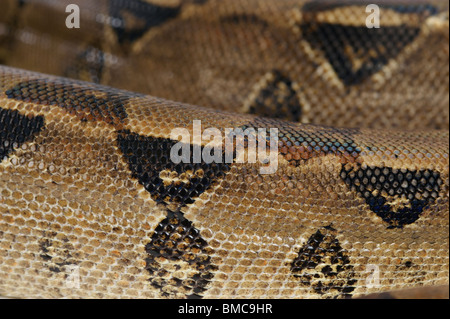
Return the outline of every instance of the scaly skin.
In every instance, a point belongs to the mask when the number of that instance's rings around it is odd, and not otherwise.
[[[449,185],[449,49],[448,0],[380,0],[381,29],[367,29],[366,1],[246,0],[57,0],[1,0],[0,9],[0,111],[0,296],[54,298],[98,297],[139,298],[339,298],[367,296],[381,298],[448,297]],[[262,163],[240,162],[236,156],[228,163],[174,164],[169,155],[178,138],[170,135],[174,128],[185,128],[193,137],[195,120],[201,120],[202,129],[216,128],[224,139],[225,129],[278,128],[278,134],[257,145],[277,144],[275,172],[262,175]],[[80,5],[81,28],[67,29],[65,7],[73,2]],[[184,141],[187,150],[204,150],[209,139]],[[250,148],[251,139],[243,144]]]
[[[328,5],[306,0],[126,0],[78,0],[81,21],[79,29],[67,29],[64,24],[68,15],[64,10],[73,0],[44,1],[28,0],[21,5],[18,0],[2,0],[0,7],[0,63],[28,70],[79,79],[181,102],[240,113],[250,113],[300,122],[342,127],[356,127],[386,129],[449,129],[449,25],[448,20],[449,2],[445,0],[376,0],[380,7],[380,28],[368,29],[366,25],[368,0],[325,1]]]
[[[448,131],[407,131],[330,128],[216,111],[91,84],[1,66],[0,77],[0,295],[17,297],[126,297],[285,298],[316,298],[353,297],[368,293],[415,287],[448,284],[449,184]],[[169,134],[173,128],[185,128],[193,135],[193,120],[201,120],[202,128],[278,128],[277,172],[262,175],[260,163],[209,164],[173,164],[169,158],[171,146],[176,143]],[[208,141],[194,141],[188,144],[205,146]]]

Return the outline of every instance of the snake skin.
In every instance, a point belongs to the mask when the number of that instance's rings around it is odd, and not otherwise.
[[[397,291],[425,291],[429,296],[448,292],[449,272],[449,100],[448,1],[379,1],[383,16],[381,29],[366,28],[366,1],[170,0],[93,1],[9,0],[0,2],[0,42],[0,148],[0,296],[61,298],[350,298],[373,294],[401,296]],[[183,127],[193,136],[197,119],[204,128],[278,129],[277,171],[262,175],[263,163],[240,163],[235,156],[230,163],[173,163],[169,152],[179,142],[171,137],[172,130]],[[79,3],[82,20],[80,29],[66,29],[64,8],[69,3]],[[184,145],[192,152],[207,149],[207,142],[193,139]]]

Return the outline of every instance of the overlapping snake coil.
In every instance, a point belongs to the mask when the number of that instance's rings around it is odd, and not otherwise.
[[[447,1],[375,1],[380,11],[380,28],[368,28],[367,1],[239,0],[24,0],[0,1],[0,137],[0,296],[27,298],[348,298],[374,293],[424,287],[422,297],[431,297],[434,287],[448,292],[449,271],[449,10]],[[265,163],[238,162],[235,152],[227,163],[224,148],[219,148],[217,162],[193,161],[194,152],[208,150],[209,139],[183,141],[183,149],[189,151],[188,162],[175,163],[169,154],[179,141],[170,134],[174,129],[183,128],[193,136],[195,120],[200,120],[202,129],[215,128],[224,135],[225,129],[278,129],[277,135],[258,142],[258,146],[278,140],[277,169],[269,175],[260,173]],[[74,11],[65,12],[68,4],[78,4],[81,28],[67,28],[66,20]],[[243,141],[248,150],[251,137]]]

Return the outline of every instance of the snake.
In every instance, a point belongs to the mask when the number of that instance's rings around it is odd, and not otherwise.
[[[449,29],[448,2],[427,0],[332,1],[288,0],[69,0],[8,0],[0,2],[0,285],[0,296],[14,298],[161,298],[304,299],[381,298],[448,298],[449,266]]]

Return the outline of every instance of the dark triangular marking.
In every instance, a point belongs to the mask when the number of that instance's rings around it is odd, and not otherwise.
[[[33,137],[41,131],[44,127],[44,118],[41,116],[35,116],[35,117],[23,115],[15,110],[8,110],[0,108],[0,161],[6,159],[11,152],[22,144],[33,139]]]
[[[282,119],[290,121],[300,121],[302,109],[297,95],[294,89],[292,81],[278,71],[274,71],[270,73],[272,74],[266,75],[269,79],[263,83],[256,95],[256,98],[250,103],[249,112],[250,113],[265,117],[269,117]]]
[[[193,146],[189,145],[191,157],[189,163],[182,163],[176,164],[170,159],[170,154],[172,147],[179,142],[168,139],[148,136],[143,136],[124,130],[119,132],[118,139],[118,145],[126,160],[133,175],[145,188],[152,196],[155,201],[166,204],[173,203],[180,207],[194,202],[195,198],[201,194],[214,184],[219,179],[223,178],[226,172],[230,169],[230,165],[225,163],[212,163],[208,164],[203,161],[200,163],[193,163]],[[203,146],[201,150],[203,153]]]
[[[178,297],[182,295],[188,298],[201,298],[202,294],[213,275],[212,271],[217,269],[210,262],[211,249],[191,222],[180,211],[182,207],[193,202],[199,196],[225,175],[231,165],[220,163],[214,163],[208,164],[203,161],[199,163],[193,163],[194,150],[192,145],[188,145],[191,154],[190,163],[182,163],[176,164],[170,159],[171,149],[179,142],[168,139],[146,136],[141,136],[126,130],[120,130],[118,136],[118,146],[128,164],[133,177],[137,179],[151,195],[156,202],[166,205],[168,214],[155,229],[150,242],[146,246],[148,257],[146,261],[146,268],[151,276],[149,280],[152,286],[160,290],[163,297]],[[186,267],[186,262],[195,274],[185,279],[177,278],[173,273],[173,266],[177,271],[181,267]],[[166,267],[168,261],[172,261],[172,267]],[[204,147],[200,147],[203,154]]]
[[[336,231],[330,226],[326,226],[321,228],[309,238],[307,242],[299,251],[298,255],[293,261],[291,265],[291,271],[302,287],[312,289],[315,294],[322,295],[327,298],[346,298],[351,297],[351,294],[355,288],[356,283],[354,270],[347,253],[341,246],[336,236]]]
[[[418,220],[426,207],[435,201],[439,195],[440,187],[443,183],[441,178],[439,172],[431,170],[401,170],[388,167],[381,168],[377,167],[356,167],[343,165],[340,173],[341,177],[349,187],[363,197],[371,210],[375,213],[392,228],[401,228],[405,225],[411,224]]]
[[[179,14],[181,8],[180,6],[172,7],[166,7],[153,4],[139,0],[110,0],[110,13],[112,20],[111,26],[112,25],[120,43],[130,43],[142,37],[147,31],[153,27],[158,26],[175,17]]]
[[[151,238],[151,242],[146,245],[146,251],[148,255],[146,259],[146,268],[151,276],[150,281],[151,285],[160,290],[162,297],[179,297],[176,295],[182,293],[188,298],[200,298],[206,287],[213,277],[213,271],[218,269],[211,262],[211,257],[212,249],[208,247],[207,243],[201,236],[199,231],[180,213],[173,212],[169,210],[166,218],[159,223],[154,232]],[[186,265],[188,264],[193,273],[187,278],[177,278],[174,273]],[[171,268],[164,267],[168,259],[176,264]],[[175,262],[182,262],[179,265]]]
[[[306,23],[300,26],[307,41],[314,47],[322,50],[326,58],[345,85],[355,85],[360,83],[379,71],[393,59],[397,57],[402,50],[416,38],[420,32],[420,28],[416,27],[400,26],[385,26],[381,28],[368,28],[364,26],[349,26],[325,23]]]

